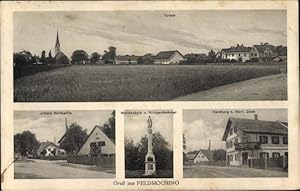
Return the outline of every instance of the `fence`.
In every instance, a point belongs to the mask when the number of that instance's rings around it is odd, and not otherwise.
[[[83,156],[67,157],[67,162],[71,163],[80,164],[91,165],[95,165],[99,167],[108,168],[114,168],[115,166],[115,155],[102,155],[104,156],[95,157],[87,156]]]
[[[226,161],[201,161],[196,163],[184,164],[187,165],[195,165],[210,166],[226,166]]]
[[[287,169],[288,167],[288,162],[287,157],[283,156],[282,157],[276,158],[265,158],[253,159],[249,159],[248,163],[250,168],[266,169],[269,168],[280,168]]]

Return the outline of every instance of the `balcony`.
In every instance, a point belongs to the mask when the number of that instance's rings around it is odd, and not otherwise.
[[[235,150],[253,150],[260,149],[260,143],[258,142],[245,142],[243,143],[238,143],[234,144],[235,146]]]

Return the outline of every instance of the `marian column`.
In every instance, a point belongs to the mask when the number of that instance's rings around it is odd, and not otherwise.
[[[145,174],[143,175],[155,175],[156,173],[155,156],[153,152],[152,135],[152,121],[150,115],[147,121],[148,123],[148,130],[147,128],[148,134],[148,148],[147,153],[145,159]]]

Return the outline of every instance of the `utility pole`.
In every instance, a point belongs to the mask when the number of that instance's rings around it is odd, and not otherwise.
[[[209,165],[210,167],[211,159],[211,141],[209,138],[209,144],[208,151],[208,155]]]

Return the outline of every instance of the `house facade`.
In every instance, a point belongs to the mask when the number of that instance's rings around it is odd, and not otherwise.
[[[248,165],[249,159],[266,158],[278,158],[282,156],[288,156],[288,130],[287,123],[282,122],[278,121],[267,121],[259,120],[256,114],[254,119],[247,119],[229,117],[224,133],[222,140],[226,142],[226,160],[228,165]]]
[[[213,159],[213,154],[212,150],[210,153],[208,150],[199,149],[201,150],[189,152],[186,155],[186,160],[188,164],[196,164],[202,162],[207,162]],[[210,154],[210,158],[209,156]]]
[[[230,48],[224,49],[221,50],[222,59],[225,60],[235,60],[239,62],[245,62],[249,60],[250,60],[250,49],[249,47],[245,47],[242,43],[240,46],[238,43],[236,47],[232,46]]]
[[[274,57],[278,56],[278,54],[276,50],[276,47],[267,43],[262,43],[259,45],[255,45],[252,47],[251,48],[250,55],[250,59],[256,58],[257,59],[260,61],[271,61]]]
[[[46,141],[48,142],[41,142],[37,151],[37,156],[57,156],[58,152],[58,146],[56,145],[52,142]]]
[[[178,64],[183,61],[185,60],[184,56],[177,50],[173,51],[164,51],[160,52],[153,58],[154,60],[154,64]]]
[[[116,59],[116,64],[138,64],[139,57],[137,56],[131,55],[133,56],[127,55],[123,56],[117,56]]]
[[[115,145],[113,141],[109,138],[107,136],[102,130],[102,127],[96,125],[88,136],[84,143],[78,151],[77,154],[79,156],[93,156],[106,155],[106,156],[115,154]]]

